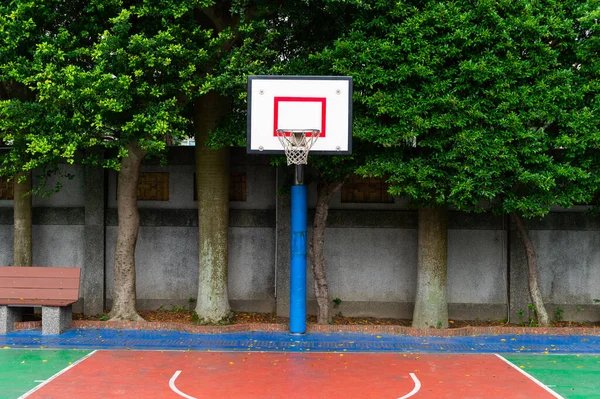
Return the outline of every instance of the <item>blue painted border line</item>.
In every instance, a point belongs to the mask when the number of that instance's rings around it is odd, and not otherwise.
[[[197,334],[169,331],[120,330],[103,329],[72,329],[60,335],[42,335],[40,330],[19,331],[0,336],[0,347],[23,348],[118,349],[194,350],[249,351],[321,352],[390,352],[421,353],[501,353],[600,354],[600,336],[550,336],[528,335],[488,335],[464,337],[414,337],[394,335],[377,335],[358,333],[311,333],[300,336],[292,335],[286,332],[252,332],[221,334]]]

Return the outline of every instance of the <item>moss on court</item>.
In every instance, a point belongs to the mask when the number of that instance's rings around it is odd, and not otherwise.
[[[36,381],[46,380],[86,355],[92,351],[85,350],[68,350],[12,349],[2,348],[0,352],[0,399],[14,399],[19,397],[41,383]]]

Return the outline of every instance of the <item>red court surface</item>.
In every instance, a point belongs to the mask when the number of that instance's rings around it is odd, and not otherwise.
[[[28,398],[183,398],[396,398],[487,398],[532,398],[541,399],[558,397],[545,390],[515,368],[494,355],[426,355],[359,353],[283,353],[98,351],[31,394]]]

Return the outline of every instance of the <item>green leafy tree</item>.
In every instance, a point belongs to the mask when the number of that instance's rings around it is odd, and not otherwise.
[[[555,53],[554,64],[563,68],[547,81],[540,80],[540,90],[549,84],[548,94],[553,97],[534,97],[529,100],[537,101],[536,108],[542,106],[543,110],[536,115],[536,120],[516,134],[510,144],[513,150],[510,168],[505,168],[499,177],[504,187],[503,194],[497,197],[494,203],[498,210],[510,214],[518,235],[524,247],[527,261],[529,291],[539,326],[547,326],[550,321],[538,284],[537,257],[533,243],[529,235],[524,218],[542,218],[549,213],[553,206],[568,208],[577,204],[590,203],[599,186],[597,150],[600,138],[600,124],[598,96],[598,76],[592,71],[597,68],[597,54],[589,51],[597,42],[598,28],[587,24],[591,15],[590,9],[595,8],[597,14],[600,3],[592,1],[582,5],[575,3],[562,4],[563,8],[555,9],[565,28],[545,37],[546,43]]]
[[[6,152],[2,154],[3,162],[1,174],[7,176],[13,180],[14,193],[13,218],[14,222],[13,245],[13,266],[19,266],[32,265],[32,232],[31,217],[32,213],[31,204],[31,182],[29,174],[21,172],[9,166],[8,157]],[[0,107],[5,107],[8,101],[27,101],[30,94],[28,89],[9,75],[7,65],[14,58],[23,56],[24,49],[10,42],[11,36],[18,33],[23,27],[21,21],[11,20],[8,5],[0,5],[0,44]],[[15,133],[6,130],[5,113],[0,111],[0,144],[15,144],[10,133]]]
[[[596,186],[596,177],[590,172],[587,151],[596,143],[592,126],[584,127],[576,108],[581,102],[581,85],[573,55],[579,34],[576,21],[577,2],[544,1],[540,2],[483,0],[479,1],[389,1],[360,3],[355,23],[331,50],[324,52],[336,72],[354,76],[356,105],[364,111],[355,121],[355,132],[361,139],[380,145],[380,153],[369,158],[360,171],[365,175],[390,177],[391,193],[410,197],[419,210],[417,294],[412,326],[442,328],[447,326],[447,206],[461,210],[480,211],[491,208],[526,216],[542,216],[554,204],[565,206],[589,198]],[[533,297],[542,298],[535,294],[537,274],[530,272],[530,291]]]
[[[10,146],[10,151],[2,153],[0,169],[0,174],[11,178],[14,183],[14,256],[13,265],[18,266],[32,266],[31,207],[31,198],[32,194],[31,175],[34,167],[42,171],[36,191],[44,188],[45,177],[56,171],[56,156],[51,159],[36,159],[37,143],[33,140],[41,128],[46,128],[51,118],[44,108],[35,102],[35,93],[28,84],[26,77],[31,74],[36,62],[34,55],[36,47],[54,39],[59,33],[60,28],[73,24],[73,20],[76,16],[73,11],[81,4],[75,0],[68,5],[61,2],[48,2],[42,7],[34,1],[13,1],[0,4],[0,141]]]
[[[210,28],[205,28],[196,10],[213,6],[212,2],[191,0],[171,1],[153,0],[124,2],[115,0],[74,3],[68,5],[71,23],[57,24],[54,20],[37,22],[36,16],[41,10],[61,8],[64,2],[28,1],[25,8],[20,1],[11,3],[19,19],[31,23],[31,29],[38,30],[46,24],[55,29],[34,43],[27,43],[27,35],[20,37],[30,55],[27,60],[10,66],[19,80],[35,93],[35,110],[45,113],[44,124],[35,125],[34,113],[27,114],[19,125],[18,112],[13,113],[12,127],[26,125],[27,135],[22,135],[24,151],[30,154],[32,161],[20,168],[32,168],[59,158],[73,163],[76,151],[100,147],[108,151],[102,165],[119,171],[118,202],[119,224],[115,255],[115,279],[111,319],[140,320],[135,309],[135,264],[134,255],[139,223],[136,199],[136,191],[141,161],[148,155],[164,155],[168,138],[187,135],[189,127],[185,106],[208,90],[203,87],[205,76],[200,67],[211,63],[221,48],[222,38]],[[90,155],[85,162],[99,161]]]

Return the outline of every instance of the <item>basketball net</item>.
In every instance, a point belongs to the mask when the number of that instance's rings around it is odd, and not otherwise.
[[[287,158],[287,164],[290,165],[294,164],[298,165],[303,164],[307,164],[308,154],[313,145],[315,144],[320,135],[320,130],[316,129],[278,129],[276,132],[279,140],[284,149],[285,154]]]

